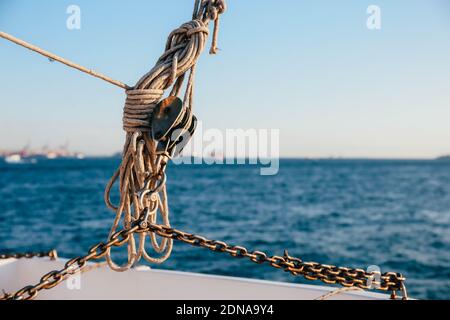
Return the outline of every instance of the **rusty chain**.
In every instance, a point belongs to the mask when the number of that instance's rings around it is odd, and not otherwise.
[[[366,290],[373,289],[391,292],[391,298],[396,299],[396,292],[402,292],[403,299],[407,299],[406,288],[404,284],[405,278],[402,274],[391,272],[381,274],[376,272],[368,272],[362,269],[347,268],[321,264],[314,262],[305,262],[298,258],[291,257],[286,250],[283,256],[271,256],[261,251],[251,251],[244,247],[231,245],[221,241],[211,240],[201,236],[185,232],[165,226],[151,223],[142,220],[134,223],[130,229],[123,229],[117,232],[105,243],[101,242],[91,247],[85,256],[77,257],[67,261],[63,269],[51,271],[43,276],[37,284],[27,286],[12,294],[5,294],[0,300],[30,300],[36,297],[40,290],[53,288],[68,277],[81,271],[89,261],[101,259],[106,255],[108,248],[121,246],[127,243],[130,237],[135,233],[152,232],[162,237],[180,241],[191,245],[209,249],[216,252],[227,253],[232,257],[241,258],[246,258],[257,264],[267,264],[277,269],[281,269],[295,276],[301,275],[308,280],[319,280],[327,284],[337,284],[347,287],[356,287]],[[367,285],[370,280],[371,285]]]
[[[109,247],[119,247],[126,243],[132,234],[139,229],[139,225],[135,225],[130,229],[124,229],[114,234],[107,243],[100,242],[90,248],[87,255],[74,258],[66,262],[65,266],[60,270],[54,270],[49,272],[43,276],[41,278],[37,284],[27,286],[12,294],[5,293],[0,299],[1,300],[33,300],[42,289],[50,289],[55,287],[69,276],[76,274],[82,271],[88,261],[102,259],[106,254]]]
[[[337,284],[347,287],[356,287],[366,290],[375,289],[383,291],[391,291],[391,298],[396,298],[396,291],[402,291],[404,299],[408,298],[404,282],[406,279],[402,274],[393,272],[380,273],[374,272],[368,272],[362,269],[348,268],[322,264],[315,262],[305,262],[298,258],[290,257],[286,249],[283,256],[270,256],[261,251],[251,251],[244,247],[240,246],[230,245],[224,242],[215,240],[211,240],[201,236],[181,231],[176,229],[161,225],[149,224],[144,231],[150,231],[160,236],[180,241],[195,246],[206,248],[212,251],[226,253],[233,257],[242,258],[247,258],[251,261],[258,264],[266,263],[275,268],[280,269],[290,273],[295,276],[301,275],[308,280],[319,280],[327,284]]]
[[[53,250],[46,252],[36,252],[18,253],[14,253],[0,254],[0,260],[11,259],[26,259],[39,258],[48,257],[52,260],[56,260],[58,257],[57,252],[54,248]]]
[[[29,300],[35,298],[41,290],[50,289],[56,286],[69,276],[83,271],[88,261],[101,259],[107,255],[110,248],[123,246],[136,234],[150,232],[165,238],[180,241],[192,245],[208,249],[215,252],[228,253],[231,257],[246,258],[257,264],[267,264],[274,268],[281,269],[295,276],[301,275],[308,280],[319,280],[328,284],[337,284],[347,287],[357,287],[365,290],[372,289],[392,292],[391,297],[395,298],[396,292],[401,291],[404,298],[408,298],[404,284],[405,278],[399,273],[388,272],[382,274],[378,272],[367,272],[362,269],[347,268],[321,264],[314,262],[305,262],[298,258],[291,257],[286,250],[283,256],[271,256],[261,251],[251,251],[244,247],[231,245],[221,241],[211,240],[201,236],[185,232],[169,227],[148,222],[146,217],[133,223],[130,228],[124,229],[114,233],[106,243],[101,242],[91,247],[86,255],[69,260],[62,269],[49,272],[42,277],[37,284],[27,286],[12,294],[6,294],[0,297],[0,300]],[[126,85],[63,59],[2,32],[0,36],[46,56],[51,56],[55,59],[79,70],[88,73],[126,89],[131,89]],[[225,3],[217,0],[218,8],[214,7],[212,0],[207,8],[200,8],[200,19],[206,9],[205,18],[215,20],[215,26],[213,38],[212,53],[216,50],[216,40],[218,28],[218,15],[225,10]],[[44,257],[57,258],[56,250],[45,253],[1,254],[0,259]],[[196,11],[200,2],[196,1]],[[202,1],[202,6],[208,3]]]

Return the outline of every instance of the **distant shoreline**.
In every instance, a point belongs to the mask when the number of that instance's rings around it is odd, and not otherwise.
[[[310,157],[292,157],[288,156],[279,158],[280,161],[292,160],[307,161],[313,162],[316,161],[361,161],[439,161],[450,162],[450,155],[446,155],[433,158],[382,158],[360,157],[316,157],[318,158]],[[51,158],[48,159],[43,157],[29,157],[23,158],[26,160],[35,159],[40,161],[44,160],[48,161],[61,160],[76,160],[80,161],[92,159],[120,159],[122,154],[116,153],[111,155],[86,155],[82,158],[70,157],[58,157],[53,159]],[[247,158],[241,158],[237,157],[233,160],[254,160],[256,159],[251,157]],[[191,157],[183,157],[186,159],[201,159],[198,157]],[[7,158],[3,156],[0,156],[0,161]],[[202,160],[210,160],[213,158],[206,157]],[[224,163],[226,161],[224,157],[223,159]]]
[[[297,157],[280,157],[279,160],[290,160],[313,161],[450,161],[450,156],[441,156],[443,157],[431,158],[381,158],[359,157],[327,157],[319,158]],[[119,159],[122,157],[119,155],[86,155],[84,159],[68,158],[63,157],[54,159],[43,159],[48,161],[57,160],[76,160],[80,161],[92,159]],[[234,158],[234,160],[241,160],[244,158]],[[254,158],[245,158],[245,160],[256,159]],[[191,159],[197,158],[199,157],[191,157]],[[210,158],[206,157],[203,159],[212,159]],[[185,157],[188,159],[190,157]]]

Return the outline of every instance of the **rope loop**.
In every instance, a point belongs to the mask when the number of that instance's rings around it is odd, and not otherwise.
[[[154,67],[139,80],[134,87],[126,90],[126,97],[123,113],[123,128],[126,133],[126,138],[122,156],[122,162],[110,180],[105,191],[105,201],[108,207],[115,211],[116,216],[110,231],[109,241],[115,241],[114,246],[127,243],[128,261],[125,265],[119,266],[112,261],[111,254],[111,247],[107,248],[105,255],[107,262],[112,269],[118,271],[125,271],[142,258],[152,263],[161,263],[169,257],[172,249],[172,239],[163,238],[158,242],[155,234],[151,231],[140,233],[136,240],[133,235],[119,239],[116,231],[121,223],[126,230],[134,221],[140,221],[144,218],[144,224],[156,223],[157,219],[161,219],[164,226],[170,227],[168,202],[164,173],[169,156],[157,150],[158,141],[153,140],[150,135],[152,114],[164,95],[165,90],[172,87],[169,96],[179,96],[184,81],[187,77],[183,102],[183,107],[192,111],[195,71],[197,61],[204,50],[209,32],[209,22],[214,20],[214,31],[210,53],[215,53],[217,49],[217,40],[219,16],[225,11],[226,7],[224,0],[196,0],[193,19],[183,24],[170,33],[167,40],[164,52],[157,61]],[[110,197],[111,189],[117,180],[119,186],[120,200],[117,205],[112,204]],[[153,257],[146,252],[145,244],[148,236],[154,251],[159,256]]]

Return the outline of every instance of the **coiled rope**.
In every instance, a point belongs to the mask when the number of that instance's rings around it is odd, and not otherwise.
[[[159,212],[163,225],[170,226],[168,204],[165,182],[165,168],[170,158],[168,154],[156,154],[156,143],[150,136],[151,127],[150,122],[153,111],[163,96],[165,90],[172,86],[169,96],[174,97],[179,95],[187,72],[189,72],[183,104],[191,112],[192,108],[195,71],[197,61],[204,49],[209,31],[209,23],[213,20],[214,26],[210,54],[216,54],[220,15],[226,11],[226,0],[195,0],[192,20],[175,29],[169,36],[166,45],[165,51],[151,70],[140,79],[133,88],[128,85],[56,55],[4,32],[0,31],[0,37],[36,52],[51,59],[115,85],[125,90],[127,96],[123,113],[123,129],[127,132],[121,163],[106,187],[104,196],[107,206],[115,212],[116,216],[109,237],[109,241],[120,225],[127,229],[144,214],[149,223],[155,223]],[[128,269],[142,257],[152,263],[161,263],[169,257],[172,249],[172,239],[163,238],[159,244],[153,232],[139,235],[138,245],[132,236],[128,242],[128,262],[121,267],[113,262],[109,248],[106,256],[109,266],[115,271],[124,271]],[[111,188],[119,180],[120,202],[115,206],[110,199]],[[159,257],[152,257],[145,250],[146,235],[150,237],[152,246]],[[141,190],[153,190],[153,192],[145,192],[144,197]]]
[[[170,95],[175,96],[180,92],[185,73],[190,70],[189,78],[184,99],[187,107],[192,109],[193,82],[196,62],[204,47],[208,31],[208,23],[214,20],[214,31],[210,53],[216,54],[219,16],[227,9],[223,0],[195,0],[193,19],[172,32],[167,43],[166,50],[152,70],[140,80],[134,88],[111,78],[58,56],[6,33],[0,30],[0,37],[36,52],[42,55],[127,90],[127,98],[124,110],[124,128],[127,133],[122,163],[109,182],[105,192],[105,200],[108,206],[116,212],[116,218],[111,232],[116,229],[122,219],[125,228],[110,235],[107,243],[100,242],[91,247],[87,255],[69,260],[63,269],[49,272],[41,278],[38,284],[25,287],[11,295],[0,296],[0,300],[9,299],[33,299],[41,290],[53,288],[70,275],[83,270],[88,261],[108,257],[107,263],[117,271],[123,271],[131,266],[142,257],[152,262],[162,262],[170,255],[173,239],[219,252],[226,253],[238,258],[246,257],[258,264],[266,262],[275,268],[287,271],[296,276],[302,274],[308,280],[320,280],[328,284],[338,283],[346,287],[371,288],[365,283],[374,273],[367,273],[363,270],[323,265],[313,262],[304,262],[298,258],[290,257],[286,250],[284,256],[270,256],[260,251],[251,251],[241,246],[232,246],[223,242],[184,232],[170,227],[168,211],[164,169],[169,157],[155,152],[155,141],[149,137],[150,115],[166,89],[173,85]],[[392,290],[391,298],[395,300],[397,290],[403,292],[403,299],[408,299],[403,274],[388,272],[381,275],[382,284],[376,289],[387,291]],[[128,263],[120,267],[112,262],[110,248],[121,246],[128,243]],[[111,188],[120,176],[120,202],[118,206],[113,205],[110,199]],[[156,252],[163,255],[158,258],[150,257],[146,252],[144,246],[146,238],[150,234],[152,245]],[[353,289],[338,289],[317,299],[325,299]],[[9,258],[31,257],[36,254],[24,254],[0,255],[0,258]],[[155,224],[158,209],[161,215],[164,225]],[[137,250],[134,234],[139,234],[139,242]],[[156,241],[155,234],[163,238],[161,245]]]
[[[129,229],[132,223],[139,220],[142,214],[147,214],[146,221],[156,224],[158,213],[164,226],[170,227],[168,203],[165,181],[165,169],[170,156],[166,154],[157,154],[155,141],[150,137],[151,126],[150,122],[152,113],[162,98],[166,89],[172,87],[169,97],[179,96],[186,74],[189,73],[183,100],[184,107],[192,110],[195,70],[198,59],[204,49],[209,31],[208,27],[210,22],[214,20],[214,30],[210,52],[212,54],[217,53],[217,39],[220,15],[226,10],[225,0],[196,0],[192,20],[182,25],[170,33],[166,44],[165,51],[152,69],[139,80],[133,88],[126,90],[127,95],[123,115],[123,128],[127,134],[122,156],[122,162],[107,185],[104,198],[108,207],[115,211],[116,216],[110,232],[109,239],[114,235],[121,223],[125,229]],[[110,247],[106,255],[106,259],[110,267],[116,271],[125,271],[142,258],[152,263],[162,263],[170,256],[172,249],[172,239],[163,238],[159,244],[154,232],[139,234],[137,243],[133,235],[128,241],[128,262],[121,266],[113,262]],[[115,206],[110,199],[111,188],[119,180],[120,203]],[[151,244],[158,257],[154,257],[147,253],[145,246],[147,235],[151,240]],[[140,191],[149,187],[154,191],[143,197]]]

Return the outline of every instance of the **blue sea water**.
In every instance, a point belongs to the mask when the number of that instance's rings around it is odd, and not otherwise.
[[[411,296],[424,299],[450,299],[450,162],[443,161],[355,160],[281,160],[279,173],[274,176],[260,176],[258,165],[171,165],[168,170],[168,186],[172,225],[183,230],[247,247],[282,255],[284,249],[304,260],[336,265],[365,268],[375,264],[383,271],[403,272],[407,278],[407,286]],[[79,160],[42,160],[35,164],[8,165],[0,162],[0,252],[35,251],[57,248],[60,256],[69,257],[84,254],[91,245],[106,238],[114,215],[103,204],[103,188],[120,160],[116,158]],[[305,280],[274,269],[181,243],[175,243],[173,254],[160,268],[291,282],[307,282]]]

